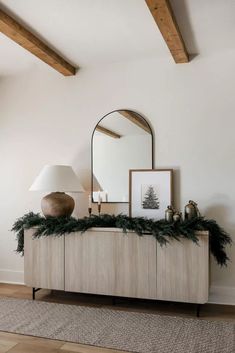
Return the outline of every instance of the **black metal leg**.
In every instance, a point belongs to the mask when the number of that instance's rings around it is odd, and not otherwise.
[[[37,288],[33,287],[32,290],[32,299],[35,300],[35,293],[41,289],[42,288]]]
[[[197,304],[197,310],[196,311],[197,317],[200,317],[200,312],[201,304]]]

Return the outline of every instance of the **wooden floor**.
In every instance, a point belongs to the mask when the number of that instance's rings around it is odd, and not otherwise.
[[[114,307],[113,305],[112,298],[103,296],[87,295],[59,292],[51,292],[46,290],[42,290],[36,293],[36,299],[50,302],[67,303],[77,305],[86,305],[100,307],[111,307],[120,310],[136,311],[156,313],[164,315],[169,315],[189,317],[195,317],[196,305],[189,304],[162,302],[147,301],[128,299],[117,299]],[[81,353],[122,353],[120,351],[78,344],[68,343],[62,341],[45,339],[15,334],[0,332],[0,353],[10,352],[11,353],[70,353],[74,352]],[[202,307],[200,319],[213,320],[222,320],[235,322],[235,307],[218,305],[207,304]],[[0,284],[0,296],[27,299],[32,299],[31,289],[24,286],[5,284]]]

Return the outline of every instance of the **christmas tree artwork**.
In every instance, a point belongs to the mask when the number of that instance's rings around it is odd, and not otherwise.
[[[142,205],[143,209],[159,209],[159,203],[158,198],[156,192],[156,187],[155,189],[153,185],[142,185]]]

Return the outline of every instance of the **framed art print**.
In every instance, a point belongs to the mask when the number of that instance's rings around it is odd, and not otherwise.
[[[142,170],[129,170],[129,213],[130,217],[143,217],[155,219],[161,219],[165,218],[165,211],[168,205],[172,205],[172,189],[173,169],[144,169]]]

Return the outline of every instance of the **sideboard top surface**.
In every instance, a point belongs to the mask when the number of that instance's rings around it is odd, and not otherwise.
[[[124,233],[123,229],[122,228],[108,227],[93,227],[87,230],[87,231],[104,232],[115,232]],[[196,231],[195,234],[197,235],[204,236],[204,235],[206,236],[210,233],[207,231]],[[126,233],[135,233],[135,231],[127,230]],[[143,234],[152,234],[147,232]]]
[[[108,227],[93,227],[88,229],[83,233],[90,232],[109,232],[124,233],[122,234],[129,233],[135,233],[135,231],[127,230],[125,233],[122,228]],[[209,232],[207,231],[197,231],[196,230],[195,235],[200,236],[208,236],[209,234]],[[146,233],[148,232],[142,234],[151,235],[151,233]],[[37,227],[33,227],[30,229],[37,229]],[[80,232],[72,232],[75,233],[82,233]],[[26,230],[25,230],[26,232],[28,231]]]

